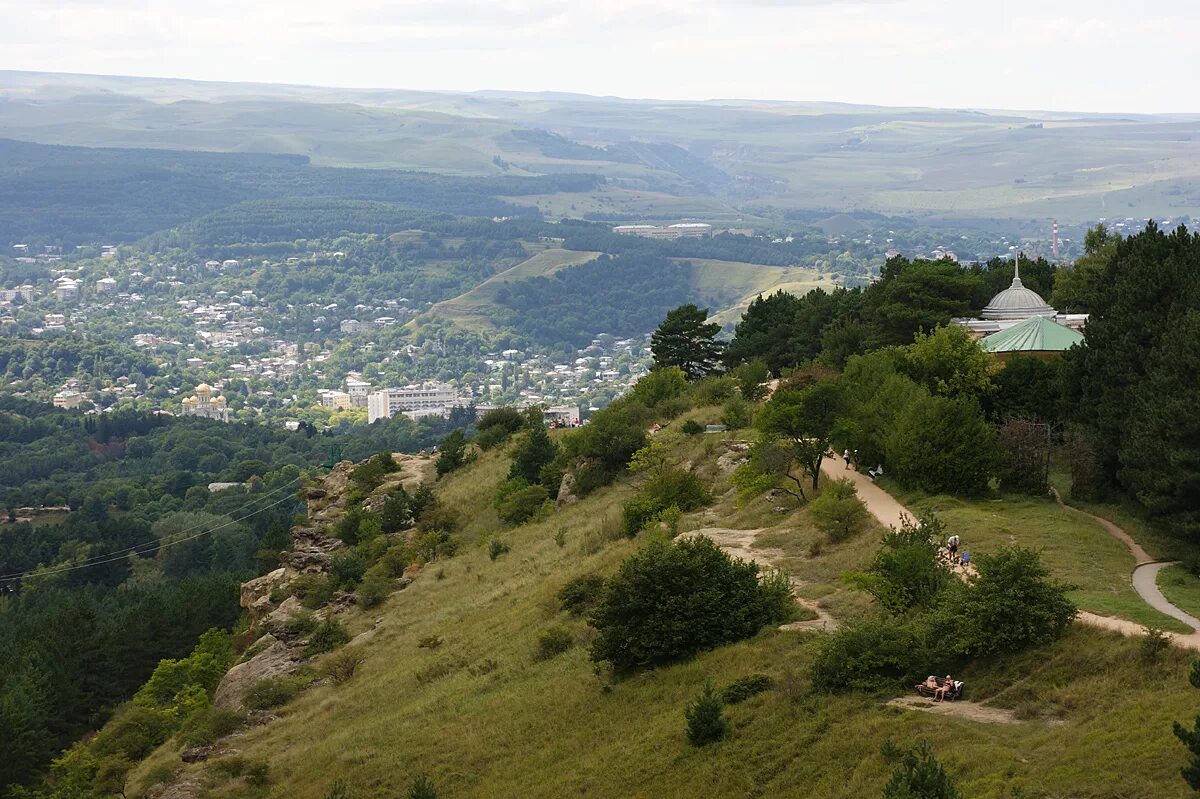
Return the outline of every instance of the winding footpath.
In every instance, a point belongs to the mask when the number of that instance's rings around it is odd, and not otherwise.
[[[1191,627],[1193,632],[1189,634],[1166,632],[1166,636],[1177,646],[1200,651],[1200,620],[1169,602],[1159,589],[1156,581],[1158,572],[1173,563],[1156,561],[1127,533],[1111,521],[1063,503],[1057,491],[1053,491],[1056,500],[1063,509],[1085,516],[1095,522],[1111,536],[1123,543],[1136,562],[1130,578],[1134,589],[1149,606]],[[903,517],[917,518],[914,514],[867,476],[854,469],[847,469],[840,457],[826,457],[821,463],[821,470],[828,479],[849,479],[854,485],[865,506],[879,522],[886,526],[899,527]],[[1077,620],[1087,625],[1129,635],[1143,635],[1147,631],[1144,626],[1130,621],[1079,611]]]

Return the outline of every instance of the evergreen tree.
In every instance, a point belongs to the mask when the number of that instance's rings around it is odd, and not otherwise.
[[[707,322],[708,310],[699,308],[693,304],[686,304],[669,311],[664,320],[652,335],[651,348],[654,358],[655,368],[680,367],[691,381],[714,373],[719,369],[722,346],[716,339],[721,325]]]
[[[540,483],[543,468],[553,462],[557,456],[558,450],[540,419],[536,424],[529,426],[524,438],[514,456],[514,460],[508,476],[509,479],[521,478],[530,484]]]
[[[934,756],[928,741],[922,741],[916,749],[905,752],[884,790],[883,799],[960,799],[961,795],[948,775]]]
[[[439,445],[439,456],[435,464],[436,474],[440,477],[462,466],[466,461],[465,451],[466,447],[466,441],[464,433],[460,430],[454,430]]]
[[[1180,769],[1181,776],[1193,791],[1200,792],[1200,716],[1198,716],[1190,729],[1177,721],[1173,723],[1173,733],[1187,748],[1190,756],[1189,763]],[[1189,674],[1189,681],[1193,687],[1200,688],[1200,661],[1193,661]]]
[[[687,704],[684,713],[687,724],[687,740],[694,746],[704,746],[724,738],[728,730],[728,724],[723,715],[723,703],[714,688],[711,679],[706,679],[701,694]]]

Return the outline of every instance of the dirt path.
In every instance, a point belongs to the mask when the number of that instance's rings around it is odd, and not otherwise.
[[[684,535],[707,537],[731,556],[769,568],[781,568],[778,564],[778,559],[785,557],[785,552],[776,548],[754,548],[754,542],[763,529],[738,529],[709,527],[689,532]],[[790,576],[795,602],[817,614],[815,619],[793,622],[781,626],[780,629],[791,630],[816,630],[831,631],[838,626],[836,619],[820,606],[817,601],[799,595],[796,591],[804,585],[804,581]]]
[[[953,701],[934,702],[927,698],[915,695],[894,698],[885,703],[890,706],[925,712],[936,715],[956,717],[987,724],[1014,724],[1021,723],[1010,711],[961,700]]]
[[[1131,577],[1134,588],[1148,605],[1191,626],[1195,632],[1189,634],[1165,633],[1175,645],[1200,652],[1200,621],[1173,605],[1163,596],[1156,583],[1157,572],[1170,563],[1157,563],[1122,529],[1110,521],[1065,504],[1055,491],[1055,498],[1062,507],[1092,519],[1111,535],[1124,543],[1137,563]],[[847,468],[841,458],[825,458],[820,469],[830,479],[850,479],[868,510],[884,525],[899,528],[902,517],[917,517],[863,473]],[[1126,636],[1145,635],[1146,629],[1144,625],[1120,619],[1102,616],[1080,610],[1076,620],[1087,625],[1121,633]]]

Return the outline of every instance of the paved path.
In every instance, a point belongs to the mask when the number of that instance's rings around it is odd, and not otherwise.
[[[1065,504],[1055,490],[1054,495],[1059,504],[1066,509],[1090,518],[1127,547],[1137,564],[1131,576],[1133,587],[1148,605],[1192,627],[1194,632],[1190,634],[1165,633],[1177,646],[1200,651],[1200,621],[1167,601],[1156,585],[1157,572],[1171,563],[1155,562],[1136,541],[1118,526],[1110,521]],[[866,507],[884,526],[899,527],[904,515],[915,519],[916,515],[911,512],[867,476],[853,469],[846,469],[841,456],[822,460],[821,470],[828,479],[851,479]],[[1090,626],[1118,632],[1124,635],[1145,635],[1146,626],[1125,620],[1102,616],[1080,610],[1077,620]]]

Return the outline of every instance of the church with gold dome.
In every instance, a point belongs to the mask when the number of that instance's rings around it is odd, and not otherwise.
[[[981,347],[1002,361],[1019,353],[1044,358],[1052,358],[1083,340],[1081,331],[1087,319],[1088,314],[1060,314],[1036,292],[1024,286],[1020,278],[1020,254],[1016,258],[1013,281],[1010,287],[996,294],[981,312],[979,318],[954,319],[954,323],[967,328],[974,337],[981,340]]]
[[[225,397],[215,394],[213,387],[204,382],[195,387],[195,395],[182,399],[182,416],[198,416],[224,422],[229,422],[230,414]]]

